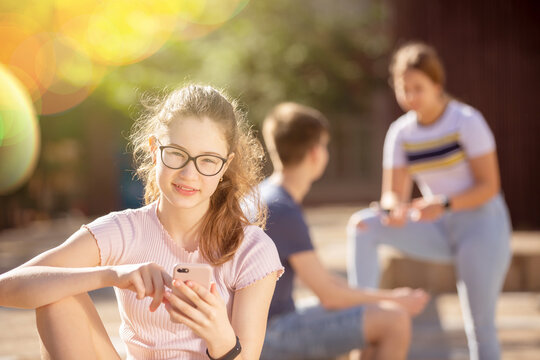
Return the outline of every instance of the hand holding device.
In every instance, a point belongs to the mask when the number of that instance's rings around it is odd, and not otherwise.
[[[175,266],[173,272],[173,280],[180,281],[184,283],[187,281],[193,281],[207,290],[210,290],[211,281],[212,277],[212,270],[211,266],[207,264],[187,263],[180,263]],[[191,304],[187,297],[179,291],[173,287],[172,289],[175,295],[187,302]]]

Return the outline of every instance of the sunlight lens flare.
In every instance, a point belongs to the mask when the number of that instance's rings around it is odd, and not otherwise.
[[[177,2],[169,0],[156,2],[127,0],[105,1],[89,16],[84,19],[85,27],[73,32],[74,27],[70,24],[63,29],[67,36],[72,37],[85,48],[94,61],[102,64],[115,66],[124,65],[140,61],[150,56],[160,49],[171,35],[176,23],[176,15],[179,10]]]
[[[0,64],[0,195],[13,191],[25,183],[34,171],[39,153],[40,144],[39,125],[29,95],[20,81],[4,66]]]
[[[99,85],[107,69],[139,62],[156,53],[170,40],[179,41],[189,41],[203,37],[218,29],[245,8],[250,0],[109,0],[105,1],[85,0],[49,0],[35,1],[3,0],[0,4],[0,61],[26,88],[39,114],[54,114],[70,109],[81,102]]]
[[[106,68],[93,62],[87,54],[70,39],[60,35],[55,37],[43,45],[42,50],[45,54],[52,54],[55,60],[54,64],[39,64],[38,68],[45,72],[54,74],[52,78],[41,98],[41,109],[40,113],[44,115],[58,113],[74,107],[88,97],[101,81],[106,72]]]

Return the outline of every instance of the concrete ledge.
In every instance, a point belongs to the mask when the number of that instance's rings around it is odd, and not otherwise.
[[[393,288],[402,286],[421,287],[434,293],[449,292],[454,292],[456,279],[453,266],[416,260],[406,257],[394,249],[387,247],[382,247],[379,256],[383,266],[383,271],[381,281],[381,288]],[[511,244],[513,253],[512,260],[502,291],[540,291],[540,238],[537,232],[518,232],[514,233]]]

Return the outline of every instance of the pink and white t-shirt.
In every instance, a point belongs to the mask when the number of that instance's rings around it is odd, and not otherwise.
[[[83,226],[91,232],[95,238],[100,251],[101,266],[153,262],[172,272],[174,265],[178,263],[208,263],[197,250],[190,252],[176,245],[157,217],[157,201],[149,205],[135,210],[131,209],[111,213]],[[206,359],[205,350],[207,344],[185,325],[172,323],[165,308],[161,306],[153,313],[148,310],[152,299],[147,297],[139,301],[133,291],[114,288],[117,298],[121,318],[120,335],[127,347],[128,359]],[[246,226],[244,239],[232,259],[222,265],[213,268],[213,279],[221,296],[227,305],[228,314],[231,319],[234,292],[250,285],[277,270],[280,276],[283,271],[275,245],[262,229],[255,226]]]

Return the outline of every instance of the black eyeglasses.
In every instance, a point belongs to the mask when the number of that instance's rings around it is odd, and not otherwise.
[[[173,169],[180,169],[187,165],[187,164],[191,159],[193,161],[197,170],[201,175],[208,176],[213,176],[220,172],[227,160],[227,159],[214,155],[208,155],[204,154],[193,157],[186,151],[174,146],[159,146],[161,153],[161,160],[166,167]]]

